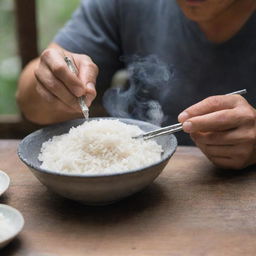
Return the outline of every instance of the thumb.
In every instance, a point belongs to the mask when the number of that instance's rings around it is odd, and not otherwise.
[[[95,88],[95,84],[91,82],[89,82],[88,84],[87,82],[86,89],[86,93],[85,98],[86,98],[85,102],[86,100],[86,104],[88,107],[92,104],[93,100],[96,98],[97,93]]]
[[[95,89],[96,81],[98,74],[98,68],[96,64],[94,63],[93,62],[90,57],[83,55],[84,56],[79,55],[79,62],[78,64],[79,72],[78,76],[79,78],[82,82],[84,86],[86,99],[86,105],[89,106],[90,106],[92,102],[95,98],[97,94]]]

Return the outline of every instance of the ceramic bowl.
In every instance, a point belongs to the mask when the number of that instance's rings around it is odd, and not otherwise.
[[[24,225],[24,219],[21,213],[16,209],[10,206],[2,204],[0,204],[0,223],[3,223],[5,230],[4,230],[2,225],[2,230],[0,230],[0,248],[2,248],[8,244],[10,242],[19,234],[22,229]]]
[[[56,135],[60,135],[68,132],[71,127],[75,127],[83,123],[85,119],[78,119],[50,126],[34,132],[23,139],[19,145],[18,150],[18,154],[21,160],[25,163],[40,182],[56,193],[64,197],[90,205],[100,205],[109,204],[131,195],[141,190],[154,181],[157,176],[161,173],[170,158],[175,152],[177,145],[177,141],[174,135],[167,135],[159,137],[155,139],[157,143],[161,145],[163,149],[161,160],[143,168],[122,172],[102,175],[103,174],[69,174],[46,170],[41,168],[38,158],[43,141],[44,142]],[[150,131],[159,127],[146,122],[130,119],[118,119],[125,123],[139,126],[143,131]]]
[[[10,183],[10,179],[8,175],[4,172],[0,170],[0,197],[8,188]]]

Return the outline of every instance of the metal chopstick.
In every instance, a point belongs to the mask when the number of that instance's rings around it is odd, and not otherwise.
[[[87,106],[85,102],[85,96],[80,96],[82,97],[78,97],[78,102],[82,111],[83,114],[86,120],[87,122],[89,118],[89,108]],[[68,67],[71,72],[77,75],[78,73],[78,71],[76,67],[73,63],[71,59],[69,57],[65,56],[64,59]]]
[[[182,123],[178,123],[173,125],[168,126],[152,131],[142,134],[138,136],[133,137],[133,138],[138,139],[138,138],[142,138],[145,140],[160,136],[165,135],[171,134],[179,131],[183,130],[182,125]],[[242,89],[242,90],[237,91],[226,94],[224,95],[232,95],[237,94],[242,95],[247,93],[247,91],[246,89]]]
[[[133,138],[145,138],[143,139],[147,138],[148,139],[153,137],[151,136],[160,136],[159,134],[163,135],[163,133],[169,132],[171,129],[171,131],[175,129],[176,132],[176,129],[180,129],[181,126],[182,128],[182,124],[180,123],[178,123],[173,125],[168,126],[152,131],[145,133],[135,137]]]
[[[155,131],[156,132],[152,134],[152,133],[143,134],[142,137],[145,141],[146,140],[160,136],[165,135],[171,134],[183,130],[182,123],[176,124],[176,127],[172,128],[168,128],[170,129],[166,130],[159,132],[159,130]]]
[[[247,93],[247,90],[246,89],[242,89],[242,90],[237,91],[226,94],[224,95],[232,95],[237,94],[242,95]]]

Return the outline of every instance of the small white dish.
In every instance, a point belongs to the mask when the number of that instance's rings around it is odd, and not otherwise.
[[[24,225],[24,219],[21,213],[16,209],[10,206],[4,204],[0,204],[0,249],[7,245],[10,242],[19,234],[22,229]]]
[[[0,170],[0,197],[8,188],[10,183],[10,179],[8,175],[4,172]]]

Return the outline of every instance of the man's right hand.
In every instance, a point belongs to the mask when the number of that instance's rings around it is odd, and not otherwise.
[[[86,101],[86,105],[89,107],[96,96],[95,84],[98,73],[98,68],[88,56],[80,54],[76,54],[63,50],[62,48],[47,48],[41,55],[39,60],[39,64],[35,71],[35,75],[37,83],[36,88],[37,92],[47,101],[52,103],[57,102],[59,107],[61,107],[64,112],[71,112],[69,113],[82,112],[78,104],[77,97],[85,95]],[[70,71],[64,59],[65,56],[68,56],[76,66],[78,70],[78,76]]]

